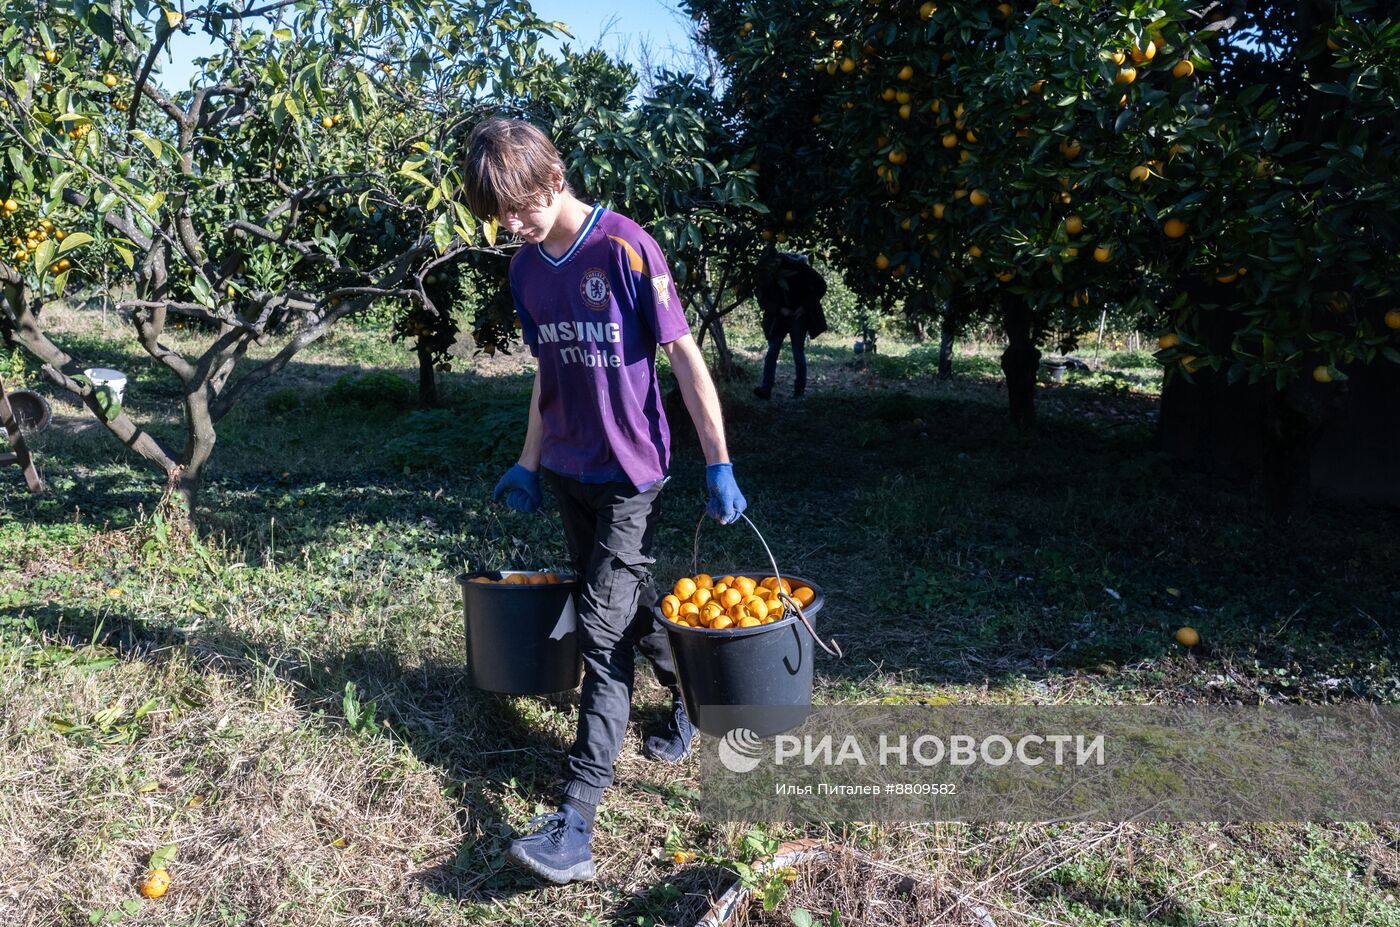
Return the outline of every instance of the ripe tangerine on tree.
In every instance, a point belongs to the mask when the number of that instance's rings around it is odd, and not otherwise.
[[[1400,310],[1393,309],[1386,312],[1383,320],[1385,325],[1392,330],[1400,330]]]
[[[1163,231],[1167,238],[1172,239],[1178,239],[1184,236],[1189,228],[1183,220],[1175,217],[1171,217],[1163,224]]]
[[[1176,347],[1180,345],[1180,339],[1178,335],[1174,333],[1167,333],[1159,337],[1158,341],[1159,345],[1159,350],[1165,350]]]
[[[1175,77],[1180,78],[1186,78],[1194,75],[1194,64],[1188,59],[1182,59],[1173,67],[1172,72]]]
[[[1121,67],[1115,78],[1115,84],[1125,85],[1133,83],[1135,81],[1137,74],[1136,68],[1132,67]]]

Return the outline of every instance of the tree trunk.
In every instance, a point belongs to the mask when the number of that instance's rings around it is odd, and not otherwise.
[[[181,464],[168,471],[168,477],[179,500],[183,505],[186,519],[192,520],[202,483],[203,471],[213,452],[217,438],[215,427],[210,413],[208,396],[204,385],[199,385],[196,391],[186,396],[185,400],[188,435]]]
[[[1326,420],[1337,417],[1344,407],[1346,385],[1332,384],[1320,389],[1308,381],[1291,384],[1282,392],[1267,389],[1264,407],[1261,464],[1261,479],[1267,514],[1272,518],[1284,520],[1306,514],[1312,495],[1312,463]]]
[[[953,326],[946,318],[942,324],[939,352],[937,377],[941,380],[950,380],[953,374],[952,361],[954,350],[954,331]]]
[[[420,408],[426,409],[435,407],[438,402],[438,395],[435,378],[435,371],[433,359],[431,353],[420,340],[417,346],[417,353],[419,368],[419,381],[418,385],[419,403]]]
[[[1003,323],[1008,344],[1000,359],[1007,386],[1010,413],[1014,426],[1023,429],[1033,428],[1035,421],[1035,395],[1036,375],[1041,354],[1034,342],[1032,311],[1023,298],[1004,292],[1001,296]]]
[[[713,335],[715,349],[718,361],[718,374],[724,380],[729,381],[735,379],[738,375],[737,366],[734,361],[732,352],[728,346],[723,324],[723,319],[716,314],[712,317],[710,328]]]

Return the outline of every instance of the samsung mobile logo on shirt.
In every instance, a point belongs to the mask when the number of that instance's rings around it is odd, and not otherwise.
[[[622,358],[614,352],[601,350],[600,346],[608,344],[619,344],[621,340],[620,324],[616,322],[565,322],[541,324],[538,329],[538,342],[588,342],[592,350],[576,346],[565,348],[560,352],[560,361],[565,364],[580,363],[592,367],[621,367]]]

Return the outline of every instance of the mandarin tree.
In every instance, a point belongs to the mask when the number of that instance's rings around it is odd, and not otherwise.
[[[772,209],[791,207],[816,225],[821,235],[841,240],[847,283],[873,300],[925,306],[930,296],[966,320],[985,317],[1001,322],[1010,342],[1003,358],[1015,421],[1030,424],[1038,339],[1047,331],[1087,329],[1109,301],[1134,314],[1155,311],[1167,253],[1162,226],[1169,187],[1163,176],[1173,146],[1187,147],[1204,134],[1210,111],[1195,81],[1174,77],[1169,58],[1204,57],[1204,47],[1186,3],[1108,8],[1073,2],[1016,7],[1010,4],[818,3],[796,9],[777,2],[743,6],[698,2],[691,5],[705,16],[707,39],[730,65],[730,95],[763,162],[792,166],[761,191]]]
[[[1390,205],[1400,193],[1400,22],[1393,5],[1366,0],[1248,3],[1221,19],[1220,68],[1211,78],[1219,106],[1219,138],[1235,143],[1223,148],[1218,171],[1201,185],[1205,195],[1190,206],[1196,263],[1184,277],[1164,327],[1160,357],[1183,381],[1170,381],[1163,397],[1163,439],[1178,445],[1192,429],[1208,430],[1209,415],[1192,425],[1179,411],[1201,406],[1237,409],[1231,433],[1208,442],[1207,464],[1239,452],[1221,453],[1222,442],[1256,446],[1269,509],[1279,515],[1295,512],[1308,500],[1313,449],[1327,422],[1367,393],[1393,388],[1400,356],[1400,318],[1392,280],[1400,270],[1400,229]],[[1343,382],[1360,373],[1355,397]]]
[[[517,94],[527,80],[538,36],[547,28],[522,0],[390,0],[369,4],[340,0],[300,0],[259,6],[222,1],[177,12],[143,0],[49,2],[16,0],[7,6],[0,88],[0,230],[13,248],[0,253],[3,315],[18,343],[44,363],[47,376],[85,403],[115,437],[162,471],[191,505],[215,443],[217,423],[235,404],[347,316],[383,298],[430,307],[423,280],[454,253],[485,237],[458,197],[457,146],[482,106],[481,97]],[[46,330],[40,308],[70,290],[90,286],[108,253],[120,262],[108,269],[132,295],[118,304],[140,345],[179,382],[187,437],[183,450],[166,447],[82,374],[84,362]],[[163,87],[155,66],[176,33],[197,33],[212,46],[187,89]],[[174,317],[195,320],[210,332],[203,348],[186,354],[161,338]],[[246,362],[255,346],[264,359]]]
[[[1242,19],[1171,2],[1108,5],[1070,0],[1014,4],[825,2],[799,6],[759,0],[741,6],[693,0],[705,39],[728,69],[727,99],[743,119],[739,130],[779,172],[764,174],[759,193],[775,211],[790,209],[843,253],[848,282],[872,300],[927,306],[930,293],[954,322],[997,320],[1010,342],[1003,358],[1014,420],[1030,423],[1038,340],[1050,329],[1073,334],[1097,322],[1104,307],[1155,326],[1169,321],[1182,350],[1162,356],[1186,376],[1206,365],[1282,385],[1314,370],[1308,351],[1325,345],[1329,358],[1389,356],[1374,320],[1347,333],[1317,322],[1317,304],[1341,306],[1347,298],[1309,281],[1341,277],[1354,281],[1384,278],[1396,252],[1375,206],[1390,188],[1393,138],[1378,131],[1394,119],[1394,27],[1369,2],[1302,3],[1331,11],[1299,49],[1303,74],[1334,75],[1310,96],[1277,99],[1239,79],[1221,80],[1212,61],[1240,59]],[[1319,109],[1318,94],[1329,95],[1335,141],[1309,145],[1287,138],[1291,107]],[[1244,312],[1223,347],[1197,351],[1199,322],[1221,306]],[[1355,275],[1370,255],[1380,255],[1374,275]],[[1338,194],[1344,189],[1366,189],[1361,199]],[[1370,314],[1382,319],[1384,306],[1372,300]]]

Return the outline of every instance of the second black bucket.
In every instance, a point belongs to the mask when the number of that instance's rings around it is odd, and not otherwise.
[[[578,584],[568,577],[559,582],[514,584],[471,582],[482,576],[496,581],[513,574],[539,576],[529,571],[473,572],[457,576],[463,592],[468,682],[474,687],[501,694],[538,695],[572,690],[581,684],[582,666],[573,596]]]
[[[750,628],[714,630],[677,624],[664,618],[657,607],[655,616],[667,629],[684,704],[692,725],[707,735],[721,738],[740,725],[761,737],[769,737],[798,727],[810,712],[813,681],[814,644],[810,632],[794,614],[775,622]],[[815,628],[815,616],[825,600],[821,589],[807,579],[783,575],[795,587],[810,586],[816,597],[803,611]],[[770,569],[731,572],[756,578],[772,575]]]

